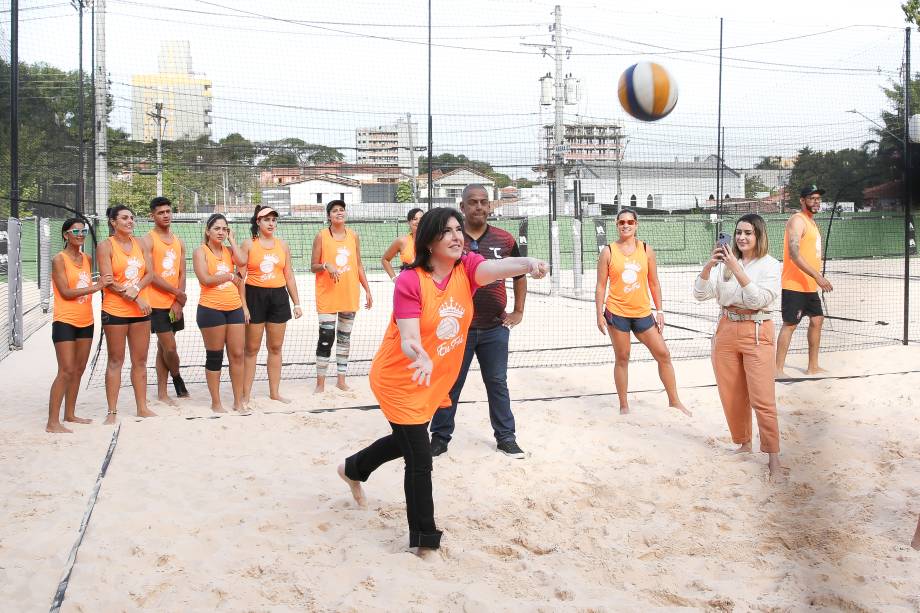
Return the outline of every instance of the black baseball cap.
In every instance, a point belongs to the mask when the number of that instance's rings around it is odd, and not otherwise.
[[[816,185],[812,184],[806,186],[801,189],[800,193],[800,197],[804,198],[817,193],[818,194],[823,196],[827,190],[819,189]]]

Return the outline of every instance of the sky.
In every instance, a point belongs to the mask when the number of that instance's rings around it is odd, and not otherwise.
[[[722,120],[729,164],[745,168],[764,155],[790,155],[805,145],[821,150],[857,147],[871,137],[872,123],[886,104],[881,88],[901,75],[905,25],[899,2],[777,1],[767,3],[656,1],[652,11],[639,4],[619,2],[562,3],[562,43],[571,48],[562,69],[580,79],[583,96],[577,104],[565,106],[566,121],[591,120],[622,123],[627,139],[626,160],[684,161],[715,153],[719,92],[719,17],[723,18]],[[422,145],[427,140],[427,2],[354,0],[336,3],[290,0],[158,0],[107,0],[107,64],[115,103],[112,125],[130,128],[131,75],[155,72],[162,41],[189,40],[195,70],[213,81],[213,139],[235,131],[250,139],[296,138],[340,148],[352,159],[356,127],[386,124],[409,112],[419,122]],[[523,0],[445,2],[432,0],[432,107],[435,153],[450,152],[488,161],[514,176],[530,176],[541,154],[540,126],[553,121],[553,108],[539,105],[539,77],[554,70],[554,60],[532,45],[546,44],[550,54],[554,3]],[[77,68],[77,17],[69,2],[58,0],[20,0],[20,59],[27,62],[44,61],[65,69]],[[680,97],[674,112],[659,122],[634,121],[621,109],[616,96],[617,78],[630,64],[645,60],[662,63],[679,85]],[[0,14],[0,44],[9,58],[9,11]],[[913,30],[913,72],[920,72],[920,32]],[[90,70],[89,19],[86,15],[85,69]]]

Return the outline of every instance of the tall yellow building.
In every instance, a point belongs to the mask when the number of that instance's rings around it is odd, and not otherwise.
[[[212,82],[203,75],[193,73],[189,41],[163,41],[158,59],[158,74],[132,75],[132,139],[148,142],[157,138],[157,120],[150,114],[156,114],[156,103],[162,103],[162,139],[167,140],[191,140],[211,135]]]

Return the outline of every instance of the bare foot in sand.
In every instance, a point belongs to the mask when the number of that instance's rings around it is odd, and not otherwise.
[[[227,413],[226,409],[221,405],[212,405],[211,408],[212,412],[217,413]]]
[[[117,412],[108,412],[106,418],[104,421],[104,425],[114,425],[117,421]]]
[[[818,366],[813,367],[809,367],[804,371],[806,375],[815,375],[826,374],[828,371],[825,369]]]
[[[146,418],[155,417],[158,415],[157,414],[150,410],[145,408],[146,409],[142,409],[138,410],[137,415],[139,417]]]
[[[630,409],[628,405],[622,405],[624,406],[620,406],[619,411],[621,415],[625,415],[630,413]]]
[[[676,402],[669,405],[670,408],[675,408],[683,413],[687,416],[692,417],[692,413],[679,401]]]
[[[434,548],[426,547],[417,547],[413,548],[410,548],[410,552],[420,558],[424,560],[430,559],[436,555],[439,550]]]
[[[788,473],[788,469],[782,466],[781,466],[778,453],[769,453],[768,467],[769,471],[769,482],[776,484],[781,484],[786,482]]]
[[[51,433],[71,433],[73,431],[65,427],[59,422],[53,422],[55,423],[48,422],[46,426],[46,432]]]
[[[338,378],[336,386],[339,390],[346,391],[351,391],[351,388],[346,384],[344,376],[340,375]]]
[[[279,402],[286,404],[290,404],[292,402],[290,399],[283,397],[279,395],[271,396],[270,394],[270,399]]]
[[[325,389],[325,377],[318,377],[316,381],[315,389],[314,390],[314,394],[324,393]]]
[[[911,547],[916,550],[920,550],[920,518],[918,518],[918,522],[916,530],[913,538],[911,542]]]
[[[347,483],[351,491],[351,493],[356,503],[360,507],[365,508],[367,505],[366,499],[361,482],[352,480],[345,475],[345,464],[340,464],[337,469],[337,472],[341,479]]]
[[[64,421],[73,423],[82,424],[89,424],[93,423],[93,419],[82,418],[78,417],[74,415],[75,416],[65,416]]]
[[[783,370],[779,369],[775,371],[775,379],[786,379],[790,378],[788,374]]]
[[[731,453],[735,454],[750,453],[752,452],[752,446],[751,441],[740,445],[738,449],[735,450]]]
[[[164,396],[158,396],[157,400],[167,405],[175,407],[178,405],[176,403],[173,399],[167,395],[162,395]]]

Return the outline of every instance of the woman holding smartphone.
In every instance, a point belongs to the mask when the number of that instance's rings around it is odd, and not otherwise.
[[[760,437],[760,450],[769,455],[768,464],[771,480],[783,479],[779,457],[779,440],[774,381],[774,332],[771,309],[780,292],[781,264],[768,253],[768,237],[765,221],[757,214],[747,214],[738,219],[730,245],[720,240],[694,283],[693,295],[699,302],[715,298],[721,309],[719,322],[712,344],[712,361],[720,398],[733,441],[739,446],[735,453],[750,453],[752,449],[752,406],[756,416]]]

